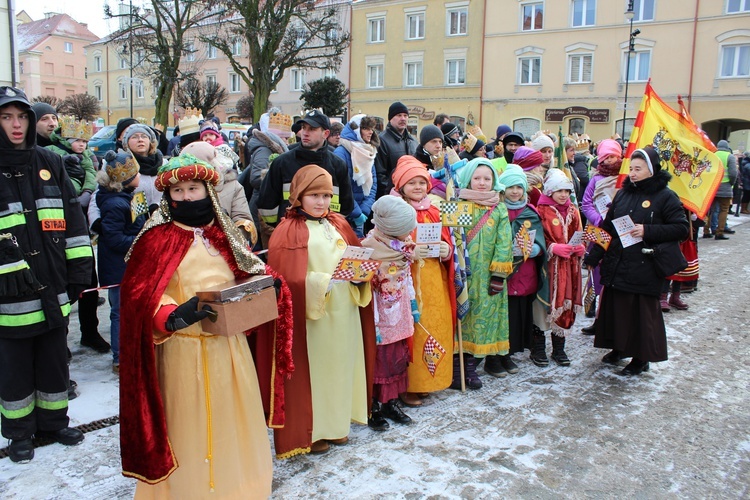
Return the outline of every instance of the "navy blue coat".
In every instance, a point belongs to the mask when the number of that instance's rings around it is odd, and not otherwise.
[[[100,186],[97,194],[96,201],[101,213],[101,230],[98,243],[98,263],[99,281],[101,286],[119,284],[124,274],[126,266],[125,257],[135,238],[143,227],[146,220],[146,215],[141,215],[132,222],[131,207],[132,193],[110,191]]]
[[[354,200],[354,205],[352,210],[347,219],[354,222],[363,212],[368,218],[372,210],[372,206],[376,198],[377,188],[377,178],[375,162],[373,162],[372,168],[373,184],[368,195],[364,194],[362,187],[352,180],[351,187]],[[334,150],[334,154],[344,160],[347,166],[350,178],[351,179],[353,175],[353,167],[351,158],[351,154],[344,146],[340,145]],[[350,127],[348,123],[341,133],[341,138],[349,140],[353,142],[362,142],[354,131]]]

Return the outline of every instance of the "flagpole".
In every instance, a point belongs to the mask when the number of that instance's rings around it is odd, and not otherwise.
[[[627,111],[628,96],[629,76],[630,61],[632,52],[634,48],[633,23],[635,13],[634,12],[634,0],[629,0],[627,11],[625,13],[625,18],[629,19],[630,23],[629,36],[630,36],[627,56],[625,78],[625,89],[624,98],[622,128],[621,137],[624,142],[625,138],[625,130]]]

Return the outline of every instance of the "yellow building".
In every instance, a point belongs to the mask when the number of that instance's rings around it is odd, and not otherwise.
[[[359,0],[352,3],[352,31],[350,75],[350,114],[365,113],[387,119],[387,109],[393,101],[402,101],[410,110],[409,129],[413,132],[427,124],[431,124],[436,115],[443,113],[451,116],[451,120],[463,126],[470,110],[477,118],[480,112],[484,18],[484,1],[402,0]]]
[[[667,103],[676,108],[677,95],[682,96],[692,116],[708,133],[714,141],[728,137],[733,130],[750,128],[750,39],[750,2],[743,0],[567,0],[492,0],[487,3],[487,18],[503,21],[487,23],[485,35],[484,84],[482,91],[482,125],[488,130],[504,122],[527,135],[541,129],[586,133],[596,140],[622,132],[626,88],[628,109],[624,136],[628,137],[648,78],[655,90]],[[630,7],[633,13],[632,25],[625,13]]]

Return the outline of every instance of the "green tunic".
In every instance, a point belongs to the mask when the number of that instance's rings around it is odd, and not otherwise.
[[[511,229],[506,206],[502,202],[493,209],[491,214],[479,231],[468,243],[471,274],[468,281],[468,290],[470,307],[468,314],[461,320],[464,351],[480,358],[489,355],[503,355],[509,352],[508,304],[507,290],[492,296],[488,293],[491,275],[506,278],[512,272],[512,240]],[[493,208],[476,205],[474,216],[474,224],[478,224],[486,212]],[[470,229],[466,234],[471,234],[475,229]]]

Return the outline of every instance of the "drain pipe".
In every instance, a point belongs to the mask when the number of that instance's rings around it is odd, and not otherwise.
[[[693,34],[691,56],[690,72],[689,81],[688,102],[687,109],[689,113],[691,110],[691,106],[693,94],[692,91],[693,87],[693,83],[695,60],[698,16],[699,12],[700,0],[696,0],[696,4],[694,17],[693,24]]]
[[[484,66],[485,62],[484,59],[485,47],[487,28],[487,0],[484,0],[483,25],[483,30],[481,54],[480,77],[479,106],[479,114],[478,125],[482,126],[483,104],[484,75]]]
[[[10,49],[11,71],[11,77],[12,87],[17,87],[16,60],[16,51],[14,21],[13,11],[14,12],[13,0],[7,0],[8,24],[10,39]]]

